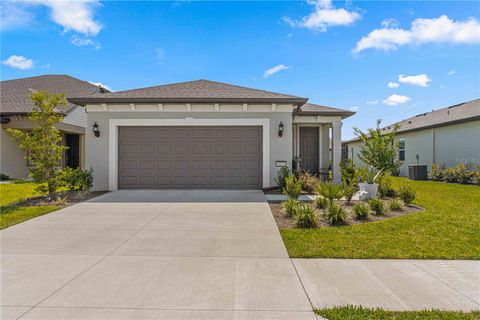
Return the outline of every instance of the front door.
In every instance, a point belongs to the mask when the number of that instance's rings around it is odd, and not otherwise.
[[[301,161],[300,165],[302,170],[308,171],[311,174],[317,174],[319,171],[319,127],[300,127],[300,155]]]
[[[66,145],[68,148],[66,151],[65,156],[66,154],[65,164],[66,166],[74,169],[79,167],[79,159],[80,161],[79,152],[79,135],[77,134],[67,134],[65,137],[65,141]]]

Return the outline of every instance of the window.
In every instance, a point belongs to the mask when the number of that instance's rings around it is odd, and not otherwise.
[[[400,161],[405,161],[405,138],[401,138],[399,141],[399,151],[398,157]]]

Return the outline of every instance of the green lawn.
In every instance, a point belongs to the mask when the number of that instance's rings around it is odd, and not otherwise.
[[[463,185],[426,181],[409,181],[404,178],[393,178],[394,187],[409,183],[417,192],[415,203],[425,208],[425,211],[376,222],[343,227],[310,229],[292,229],[280,230],[290,256],[312,258],[320,257],[337,258],[399,258],[428,259],[480,259],[480,186]]]
[[[438,311],[439,310],[423,311],[387,311],[380,309],[368,309],[360,307],[347,306],[345,307],[341,307],[328,309],[316,310],[316,313],[329,320],[476,320],[480,319],[480,312],[478,311],[466,313],[462,312]]]
[[[14,203],[35,196],[39,196],[39,194],[35,191],[36,185],[32,183],[20,183],[16,184],[0,184],[0,230],[32,218],[51,212],[59,209],[61,207],[55,206],[19,206]]]

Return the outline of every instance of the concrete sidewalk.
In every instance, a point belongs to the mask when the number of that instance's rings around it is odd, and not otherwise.
[[[393,310],[418,310],[429,309],[462,310],[466,311],[480,310],[480,261],[420,260],[369,260],[347,259],[292,259],[295,265],[301,280],[314,307],[319,308],[347,305],[361,305],[365,307],[376,307]]]
[[[433,308],[456,310],[480,309],[480,261],[364,260],[290,259],[264,196],[260,191],[176,191],[118,191],[28,221],[1,231],[1,319],[213,319],[285,319],[317,319],[311,309],[350,304],[401,310]]]

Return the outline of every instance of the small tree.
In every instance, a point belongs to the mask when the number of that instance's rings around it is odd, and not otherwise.
[[[40,184],[37,190],[43,193],[47,193],[50,199],[55,199],[58,181],[57,177],[59,172],[59,164],[62,154],[66,147],[61,145],[62,138],[59,130],[54,126],[59,122],[63,120],[63,116],[55,109],[60,106],[66,105],[67,102],[63,94],[50,94],[38,91],[31,94],[31,99],[35,107],[29,117],[35,124],[34,128],[30,131],[24,131],[16,129],[6,129],[16,141],[20,143],[20,148],[26,152],[25,159],[33,165],[29,168],[30,174],[34,181]]]
[[[372,128],[367,130],[367,132],[362,132],[359,128],[354,128],[355,133],[363,143],[360,149],[359,159],[366,164],[375,168],[380,171],[386,171],[395,174],[397,173],[400,165],[399,161],[397,160],[398,144],[394,140],[400,125],[395,125],[392,131],[386,133],[380,128],[381,120],[377,120],[377,125],[375,129]]]

